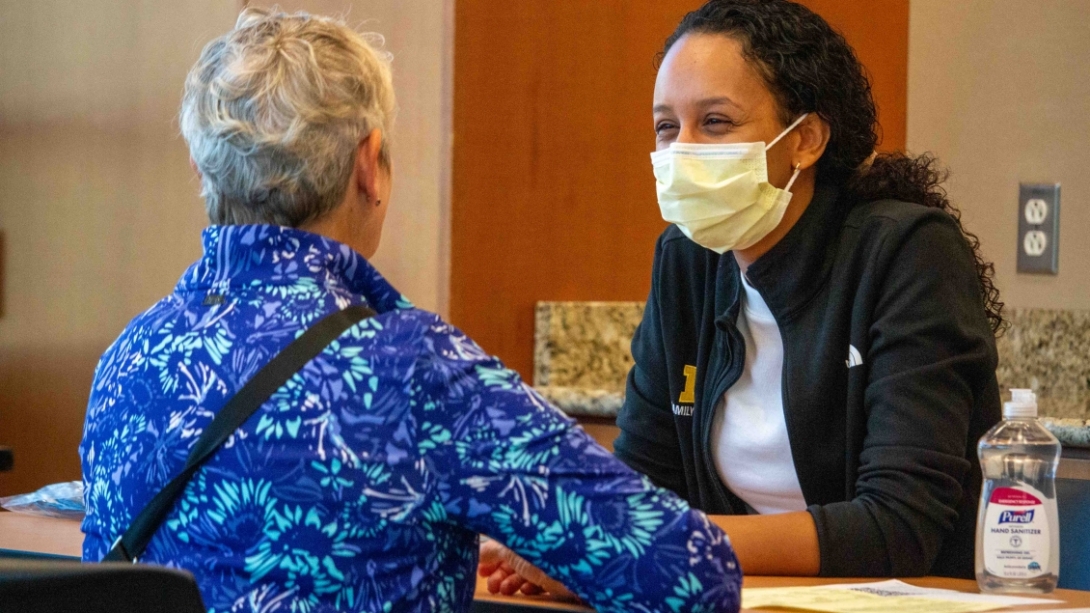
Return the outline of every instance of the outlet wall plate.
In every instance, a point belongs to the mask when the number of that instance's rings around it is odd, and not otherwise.
[[[1060,183],[1020,183],[1018,211],[1017,272],[1022,273],[1049,274],[1058,274],[1058,249],[1060,202]]]

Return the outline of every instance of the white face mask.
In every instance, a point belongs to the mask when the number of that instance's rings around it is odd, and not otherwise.
[[[770,143],[698,144],[672,143],[669,148],[651,153],[660,209],[663,219],[678,226],[684,234],[697,243],[718,253],[750,247],[766,236],[779,224],[792,195],[789,190],[800,173],[798,166],[784,189],[775,188],[768,181],[766,152],[808,116],[803,114]]]

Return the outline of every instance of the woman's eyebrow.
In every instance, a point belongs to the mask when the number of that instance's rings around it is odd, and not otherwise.
[[[715,97],[705,98],[697,101],[696,105],[702,107],[708,107],[722,104],[734,107],[740,109],[740,107],[732,100],[728,97],[724,96]]]
[[[719,105],[728,105],[740,110],[742,109],[732,100],[728,97],[724,96],[711,97],[698,100],[695,104],[697,107],[704,108]],[[673,110],[671,106],[664,103],[653,105],[653,113],[668,112]]]

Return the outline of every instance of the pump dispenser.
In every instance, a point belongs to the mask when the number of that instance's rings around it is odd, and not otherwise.
[[[1055,589],[1059,573],[1059,531],[1055,487],[1055,476],[1061,450],[1058,440],[1037,421],[1036,395],[1028,389],[1011,389],[1012,397],[1003,407],[1003,420],[984,435],[979,443],[978,452],[984,479],[978,517],[976,552],[976,575],[981,591],[1009,593],[1048,593]]]
[[[1004,419],[1030,418],[1037,418],[1037,408],[1036,397],[1033,391],[1028,389],[1011,389],[1012,399],[1004,403],[1003,412]]]

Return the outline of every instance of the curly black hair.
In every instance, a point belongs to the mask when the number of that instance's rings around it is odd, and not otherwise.
[[[660,59],[680,38],[690,33],[723,34],[741,41],[745,57],[757,68],[777,101],[781,122],[786,125],[803,113],[817,113],[830,127],[830,140],[817,166],[819,180],[844,186],[851,202],[869,202],[882,199],[895,199],[942,209],[954,219],[972,250],[986,314],[994,333],[999,336],[1007,327],[1002,314],[1004,304],[994,283],[994,265],[982,256],[979,239],[962,225],[960,211],[950,202],[942,185],[948,174],[932,155],[911,156],[902,152],[878,154],[868,164],[880,139],[877,113],[867,72],[844,37],[813,11],[790,0],[710,0],[700,8],[687,14],[667,40]]]

